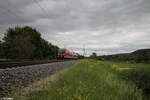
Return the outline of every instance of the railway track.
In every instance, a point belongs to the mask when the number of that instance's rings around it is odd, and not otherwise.
[[[9,68],[19,67],[31,65],[43,64],[50,63],[58,62],[62,62],[65,60],[36,60],[32,61],[32,60],[27,61],[25,60],[26,61],[20,60],[22,61],[16,60],[18,61],[0,61],[0,69],[4,69]]]
[[[3,97],[7,97],[10,93],[11,95],[12,91],[19,90],[25,87],[26,87],[32,83],[37,81],[43,78],[49,77],[49,76],[54,74],[58,71],[62,70],[66,68],[68,68],[75,64],[78,60],[66,61],[66,60],[47,60],[43,61],[25,61],[19,62],[18,61],[14,62],[3,62],[3,64],[5,63],[6,65],[4,66],[12,65],[4,68],[9,68],[7,69],[0,69],[0,98]],[[13,64],[17,64],[16,68],[12,68],[13,66]],[[32,66],[24,66],[23,67],[22,65],[27,65],[27,62],[28,62],[28,64]],[[61,62],[59,63],[52,63],[54,62]],[[0,62],[0,65],[2,65],[2,62]],[[46,63],[51,63],[49,64],[44,64]],[[37,64],[33,66],[31,65],[33,65],[33,64]],[[22,66],[20,66],[17,65],[21,65]],[[9,87],[8,85],[9,82]],[[24,64],[21,64],[22,63]]]

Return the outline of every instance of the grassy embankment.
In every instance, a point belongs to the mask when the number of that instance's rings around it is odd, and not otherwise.
[[[136,63],[132,63],[118,62],[105,61],[104,63],[108,65],[106,66],[111,66],[115,71],[117,75],[118,73],[118,76],[124,80],[132,82],[132,83],[136,84],[137,87],[142,90],[144,97],[145,100],[150,100],[150,64],[138,63],[138,64]]]
[[[130,82],[123,80],[119,77],[118,78],[118,74],[114,73],[113,69],[107,65],[105,65],[105,63],[101,61],[87,60],[83,60],[74,65],[72,68],[70,68],[66,71],[60,74],[58,78],[54,81],[50,82],[48,82],[41,87],[43,88],[35,89],[34,89],[25,93],[24,98],[25,96],[27,100],[142,100],[142,96],[141,91],[137,89],[135,85]]]

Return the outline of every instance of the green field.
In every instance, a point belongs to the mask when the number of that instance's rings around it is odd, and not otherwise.
[[[24,94],[24,98],[26,98],[26,100],[141,100],[146,99],[145,98],[141,89],[138,89],[134,82],[133,82],[129,80],[123,79],[122,74],[119,73],[125,73],[123,72],[128,70],[129,69],[122,70],[119,64],[117,65],[116,63],[110,62],[105,62],[93,60],[82,60],[74,65],[74,66],[70,68],[66,71],[60,74],[55,81],[47,82],[46,84],[42,84],[41,88],[37,89],[33,89]]]

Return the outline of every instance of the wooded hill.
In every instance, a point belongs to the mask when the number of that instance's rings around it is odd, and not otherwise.
[[[120,61],[126,61],[140,63],[146,63],[144,62],[149,63],[150,63],[150,49],[140,49],[133,52],[129,53],[116,54],[110,55],[99,56],[98,58],[103,60],[107,60]]]

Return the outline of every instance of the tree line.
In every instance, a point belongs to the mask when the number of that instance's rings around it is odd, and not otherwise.
[[[4,37],[3,38],[0,42],[0,59],[53,59],[57,58],[57,51],[58,47],[50,43],[42,38],[40,32],[39,32],[35,29],[29,26],[20,27],[18,26],[14,28],[9,28],[5,33]]]

